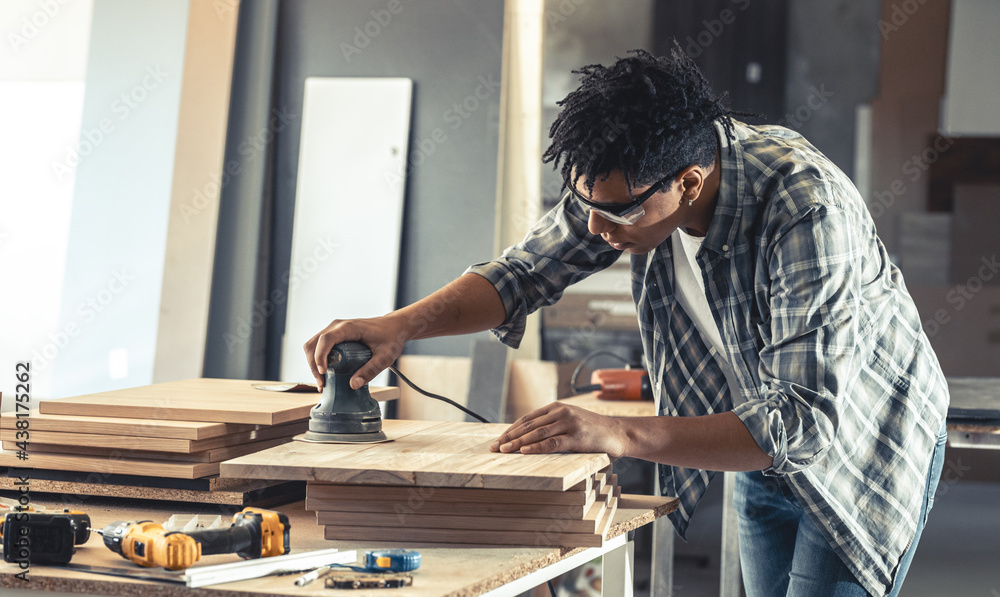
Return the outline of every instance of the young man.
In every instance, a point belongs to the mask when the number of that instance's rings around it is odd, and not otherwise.
[[[522,241],[493,262],[472,266],[464,275],[430,297],[381,318],[334,322],[304,345],[319,383],[332,344],[355,339],[370,345],[375,356],[351,383],[360,387],[396,359],[409,339],[490,329],[507,345],[518,346],[528,312],[557,301],[566,287],[613,263],[625,251],[631,254],[632,283],[647,366],[661,417],[613,419],[556,403],[517,420],[490,448],[500,452],[604,452],[658,462],[662,493],[681,497],[681,506],[670,518],[681,535],[714,470],[740,471],[735,488],[744,581],[748,595],[897,595],[930,508],[942,465],[948,388],[897,268],[890,263],[865,204],[848,178],[798,133],[776,126],[748,126],[735,120],[690,59],[675,45],[669,57],[656,58],[640,50],[608,67],[583,67],[580,87],[561,102],[562,110],[551,130],[552,143],[543,158],[559,166],[570,192]]]

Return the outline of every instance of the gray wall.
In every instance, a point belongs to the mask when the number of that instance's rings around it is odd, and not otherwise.
[[[785,95],[787,116],[781,124],[800,132],[847,174],[854,177],[856,109],[859,104],[868,104],[877,93],[878,79],[880,34],[877,25],[881,8],[881,0],[794,0],[789,2],[788,43],[788,61]]]
[[[274,106],[301,114],[304,78],[311,76],[368,77],[407,77],[415,80],[410,140],[410,157],[404,213],[398,306],[417,301],[461,274],[468,265],[492,258],[495,213],[502,40],[504,3],[496,0],[439,0],[418,2],[402,1],[396,14],[389,12],[387,0],[336,2],[324,0],[282,1],[280,9]],[[288,269],[300,134],[299,118],[276,136],[272,233],[271,288],[285,288],[278,278]],[[408,347],[409,353],[466,356],[470,354],[470,336],[417,341]],[[273,331],[283,330],[283,314],[274,316]],[[330,292],[364,292],[346,284]],[[269,333],[269,346],[280,346],[280,335]],[[433,141],[436,128],[447,138],[442,142]],[[268,367],[277,362],[272,351]],[[370,225],[379,225],[374,214]]]

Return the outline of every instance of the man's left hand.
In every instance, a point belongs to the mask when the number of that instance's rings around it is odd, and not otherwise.
[[[518,419],[490,446],[490,451],[507,453],[520,451],[523,455],[561,452],[606,453],[613,458],[623,456],[627,450],[628,438],[620,420],[600,415],[579,407],[562,404],[557,402],[538,409]]]

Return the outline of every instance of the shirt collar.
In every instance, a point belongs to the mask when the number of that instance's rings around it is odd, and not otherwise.
[[[714,124],[719,141],[721,174],[716,207],[703,244],[704,248],[724,256],[731,254],[737,235],[742,207],[742,201],[746,194],[746,179],[743,169],[743,151],[740,139],[746,136],[746,128],[740,123],[733,121],[733,133],[736,138],[732,140],[727,136],[724,126],[717,120]]]

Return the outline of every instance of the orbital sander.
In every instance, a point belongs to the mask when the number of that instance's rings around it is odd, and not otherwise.
[[[382,429],[381,411],[377,401],[371,397],[367,384],[356,390],[350,387],[351,376],[374,356],[371,349],[363,343],[353,341],[336,344],[329,353],[323,394],[320,403],[311,409],[308,430],[301,438],[306,441],[328,443],[368,443],[388,440]]]

